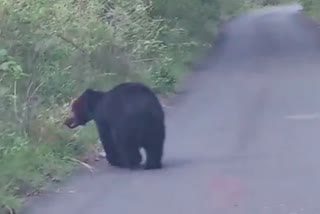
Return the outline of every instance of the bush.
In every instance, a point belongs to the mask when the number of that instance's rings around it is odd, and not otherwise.
[[[314,18],[318,20],[320,20],[320,12],[319,14],[320,8],[320,1],[318,0],[301,0],[301,2],[304,8],[304,11],[309,15]]]

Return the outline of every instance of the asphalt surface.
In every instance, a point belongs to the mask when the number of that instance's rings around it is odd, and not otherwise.
[[[226,24],[214,57],[205,69],[194,73],[187,79],[184,93],[177,96],[167,112],[167,136],[163,170],[151,171],[130,171],[113,168],[103,161],[98,164],[98,171],[93,174],[85,173],[75,176],[57,193],[36,199],[29,208],[25,208],[23,214],[147,214],[289,214],[320,214],[320,98],[319,94],[320,86],[320,37],[317,28],[298,14],[299,6],[290,6],[259,11],[238,18]]]

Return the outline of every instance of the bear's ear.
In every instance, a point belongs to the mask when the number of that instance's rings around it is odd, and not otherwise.
[[[90,88],[89,88],[85,90],[81,96],[80,100],[82,101],[82,106],[85,107],[86,111],[92,113],[96,107],[96,105],[100,100],[103,95],[103,93],[92,89]]]

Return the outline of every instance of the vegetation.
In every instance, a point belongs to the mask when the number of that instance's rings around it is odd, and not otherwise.
[[[320,20],[320,12],[319,14],[320,8],[320,0],[301,0],[301,2],[303,6],[306,13],[312,17],[317,20]]]
[[[18,209],[25,196],[42,190],[48,182],[57,181],[72,169],[77,162],[96,150],[97,138],[95,129],[92,125],[83,129],[72,132],[64,128],[61,124],[71,99],[88,87],[106,90],[118,83],[130,80],[142,81],[161,94],[174,91],[175,84],[188,69],[187,65],[205,48],[209,47],[216,33],[220,22],[256,4],[256,0],[88,0],[0,0],[0,151],[0,207]]]

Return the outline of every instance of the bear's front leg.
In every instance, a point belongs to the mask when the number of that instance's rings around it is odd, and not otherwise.
[[[129,136],[128,132],[118,129],[118,132],[114,134],[114,140],[117,151],[119,155],[119,158],[123,167],[131,169],[135,169],[139,167],[142,160],[142,157],[139,150],[139,146],[136,142],[134,138]]]
[[[122,167],[122,164],[118,154],[112,134],[108,126],[100,123],[101,124],[97,124],[98,131],[100,140],[102,144],[104,151],[106,155],[106,159],[110,165],[118,167]]]

